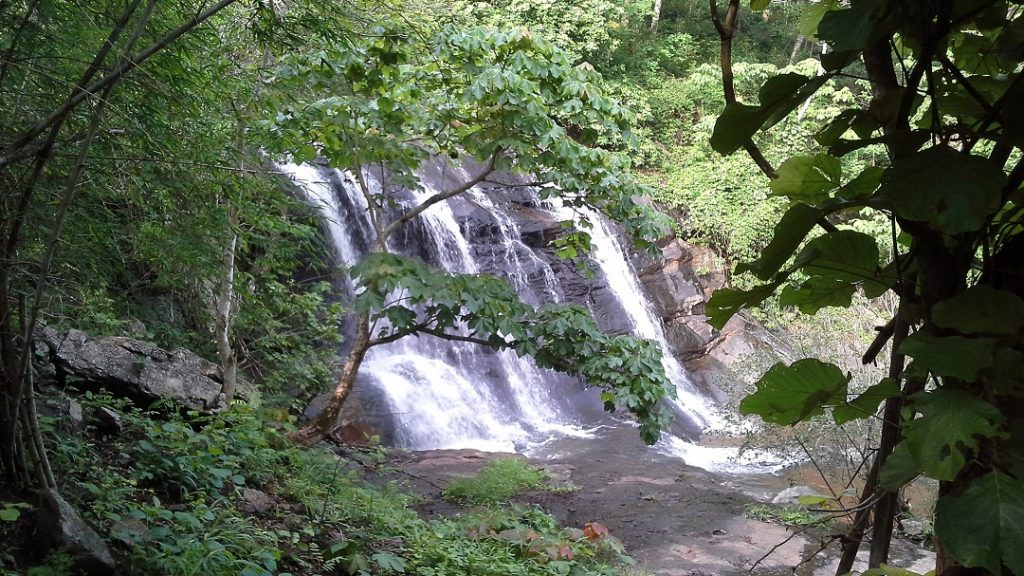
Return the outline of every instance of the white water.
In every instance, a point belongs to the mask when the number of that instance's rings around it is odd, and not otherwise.
[[[538,444],[553,436],[586,436],[590,433],[571,418],[559,411],[551,395],[549,382],[558,377],[509,352],[493,353],[472,345],[425,336],[402,338],[394,343],[371,348],[361,368],[367,380],[379,383],[385,389],[389,412],[400,423],[396,435],[404,446],[416,449],[471,448],[492,451],[517,451]],[[281,170],[290,175],[325,218],[339,260],[349,267],[363,255],[356,248],[352,232],[368,230],[366,205],[351,178],[341,178],[347,184],[341,192],[328,185],[323,169],[308,166],[284,165]],[[418,219],[441,266],[452,273],[476,273],[478,269],[449,206],[439,203],[431,207]],[[362,207],[362,214],[341,214],[340,192],[346,193],[351,204]],[[421,203],[436,191],[427,187],[412,196],[411,203]],[[380,191],[380,181],[366,173],[365,179],[374,194]],[[358,226],[352,226],[359,219],[365,220]]]
[[[424,336],[407,338],[369,350],[361,374],[384,390],[388,411],[398,423],[396,437],[399,444],[413,449],[472,448],[493,451],[528,451],[558,436],[589,437],[605,424],[588,418],[561,398],[573,384],[565,377],[540,368],[511,352],[495,353],[471,345]],[[581,213],[595,225],[589,230],[594,248],[591,258],[632,324],[634,335],[663,342],[663,367],[676,388],[675,408],[702,428],[722,429],[724,421],[717,408],[695,389],[678,360],[666,351],[664,328],[644,294],[619,240],[602,218],[592,213]],[[288,165],[281,168],[291,175],[324,216],[339,260],[349,266],[358,261],[368,240],[356,236],[372,234],[365,202],[351,177],[322,168]],[[485,245],[475,244],[496,265],[525,300],[535,305],[564,299],[555,274],[536,252],[523,244],[517,222],[481,190],[471,190],[465,197],[494,217],[498,236]],[[478,273],[481,269],[451,207],[442,201],[428,209],[415,222],[421,234],[389,247],[396,252],[428,253],[431,260],[452,273]],[[763,471],[779,465],[758,454],[748,461],[739,460],[737,449],[704,447],[664,433],[656,449],[708,470]],[[419,192],[404,192],[406,206],[418,205],[437,191],[426,184]],[[563,220],[575,219],[578,213],[553,205],[554,217]],[[380,180],[365,174],[372,193],[380,192]],[[526,270],[542,271],[542,278],[531,280]],[[591,422],[589,430],[582,422]]]

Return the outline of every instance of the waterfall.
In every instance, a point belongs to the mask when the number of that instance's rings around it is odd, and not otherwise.
[[[369,350],[356,385],[377,388],[382,405],[394,424],[394,443],[411,449],[474,448],[496,451],[528,451],[551,439],[568,436],[588,437],[601,427],[621,422],[602,413],[598,395],[570,377],[537,367],[529,358],[519,358],[512,351],[497,352],[470,344],[424,336],[408,337]],[[458,198],[432,206],[389,241],[389,249],[455,273],[487,273],[504,276],[527,303],[538,305],[547,302],[578,302],[589,306],[603,328],[666,342],[660,320],[652,311],[616,235],[601,217],[589,213],[593,246],[592,263],[600,277],[593,281],[584,280],[568,265],[543,250],[546,235],[573,214],[561,208],[540,203],[533,189],[503,190],[500,196],[478,187]],[[283,164],[280,169],[288,174],[322,215],[340,263],[347,267],[359,261],[374,236],[365,201],[351,175],[325,167]],[[711,423],[714,408],[694,389],[680,363],[666,350],[663,365],[679,391],[674,411],[700,429]],[[427,167],[421,174],[422,191],[388,190],[388,194],[408,209],[466,174],[442,164]],[[379,176],[365,172],[364,179],[375,194],[385,185]],[[351,296],[350,280],[345,287]]]

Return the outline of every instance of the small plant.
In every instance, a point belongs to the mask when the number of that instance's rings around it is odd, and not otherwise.
[[[31,509],[32,505],[21,502],[14,502],[12,503],[0,503],[0,521],[9,522],[14,522],[18,520],[23,510]]]
[[[745,513],[747,517],[764,522],[773,522],[793,526],[808,526],[826,523],[830,520],[826,514],[815,512],[799,506],[782,506],[766,504],[750,504],[745,507]]]
[[[477,505],[484,504],[494,504],[507,501],[524,490],[539,489],[545,486],[546,474],[518,459],[510,458],[503,458],[489,461],[476,476],[454,480],[444,489],[444,496],[449,499]]]

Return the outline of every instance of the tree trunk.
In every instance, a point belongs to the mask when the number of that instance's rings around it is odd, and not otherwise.
[[[222,373],[221,403],[226,406],[230,405],[235,393],[237,378],[237,357],[231,345],[230,334],[235,296],[235,260],[238,237],[236,230],[237,222],[237,214],[234,206],[228,206],[228,221],[230,238],[224,249],[222,257],[224,268],[218,292],[216,310],[216,338]]]
[[[662,7],[662,0],[654,0],[653,5],[652,17],[650,29],[652,33],[656,33],[657,29],[660,19],[660,15]]]
[[[356,315],[356,333],[352,348],[347,357],[337,384],[321,413],[306,426],[290,435],[293,441],[306,446],[312,446],[323,439],[337,428],[339,416],[344,403],[351,391],[362,362],[370,346],[370,329],[369,314],[364,312]]]
[[[793,46],[789,60],[789,65],[793,65],[795,62],[800,50],[803,45],[805,40],[803,35],[798,34]]]

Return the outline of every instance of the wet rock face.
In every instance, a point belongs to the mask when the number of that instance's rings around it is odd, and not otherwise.
[[[72,381],[79,388],[94,389],[102,387],[117,395],[126,397],[142,404],[149,404],[157,400],[166,399],[192,410],[203,410],[215,407],[221,388],[219,366],[183,349],[168,351],[144,341],[122,337],[91,337],[78,330],[71,330],[65,336],[47,327],[39,331],[37,338],[45,344],[58,382],[66,384]]]
[[[106,576],[116,573],[116,566],[110,551],[103,540],[72,506],[63,499],[56,491],[48,490],[40,493],[40,503],[37,513],[37,531],[51,548],[57,549],[71,556],[74,561],[73,572],[89,575]]]
[[[707,318],[704,314],[704,306],[711,293],[724,285],[726,280],[724,267],[709,249],[692,245],[674,238],[662,248],[660,259],[638,251],[634,256],[634,263],[643,287],[651,299],[656,311],[665,324],[666,337],[674,352],[683,359],[691,359],[705,354],[718,337],[718,333],[707,324]]]

